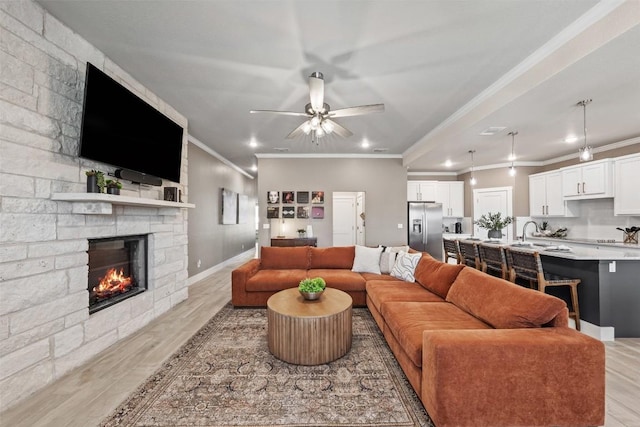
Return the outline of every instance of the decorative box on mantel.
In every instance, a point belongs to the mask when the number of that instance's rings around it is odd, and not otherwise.
[[[72,212],[75,214],[89,214],[108,215],[113,213],[113,205],[122,205],[143,207],[164,208],[195,208],[195,204],[141,198],[107,194],[101,193],[54,193],[51,199],[55,201],[64,201],[73,203]],[[166,215],[173,215],[173,209],[168,209]],[[158,214],[162,214],[162,209]]]

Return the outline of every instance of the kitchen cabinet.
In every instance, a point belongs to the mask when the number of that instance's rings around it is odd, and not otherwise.
[[[615,172],[614,177],[615,184],[614,207],[614,215],[640,215],[640,154],[632,154],[634,155],[625,156],[615,159],[614,168]]]
[[[437,181],[407,181],[407,201],[436,201],[436,195]]]
[[[573,166],[560,169],[562,174],[562,193],[564,198],[568,200],[590,199],[595,198],[613,197],[613,161],[609,159],[604,159],[606,160],[590,162],[577,166]]]
[[[562,186],[563,177],[560,171],[549,172],[529,175],[529,204],[531,217],[552,216],[566,216],[566,203],[563,197]]]
[[[435,201],[441,203],[443,208],[443,217],[464,217],[464,181],[437,181]]]

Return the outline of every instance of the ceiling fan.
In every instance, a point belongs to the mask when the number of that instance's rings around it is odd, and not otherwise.
[[[309,77],[309,81],[310,103],[306,104],[303,112],[282,111],[272,110],[251,110],[250,113],[270,113],[305,117],[308,119],[287,135],[286,139],[293,139],[303,134],[307,135],[311,135],[312,141],[317,144],[319,138],[332,133],[346,138],[351,136],[353,133],[332,119],[336,118],[361,115],[380,112],[384,112],[384,104],[376,104],[357,106],[339,109],[335,110],[331,110],[329,105],[324,102],[324,80],[322,72],[313,72]]]

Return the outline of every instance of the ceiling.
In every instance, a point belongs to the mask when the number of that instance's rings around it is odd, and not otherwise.
[[[515,131],[516,164],[529,164],[576,154],[584,141],[584,112],[577,101],[594,99],[586,108],[588,144],[595,148],[640,137],[640,1],[552,0],[403,0],[297,1],[291,0],[119,1],[38,0],[44,8],[107,55],[122,68],[188,118],[190,135],[252,176],[257,155],[360,155],[401,157],[410,172],[462,172],[471,166],[470,150],[475,150],[474,166],[506,164],[511,151],[511,131]],[[284,138],[304,120],[300,117],[249,113],[253,108],[302,112],[309,99],[307,78],[314,70],[325,74],[325,101],[334,109],[366,104],[385,103],[384,113],[334,119],[355,134],[347,139],[332,134],[313,144],[308,137],[291,140]],[[488,127],[505,127],[493,136],[479,135]],[[575,143],[563,142],[571,132],[580,138]]]

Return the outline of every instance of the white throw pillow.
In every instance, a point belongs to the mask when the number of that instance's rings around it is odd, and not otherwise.
[[[352,271],[357,272],[367,272],[380,274],[380,258],[382,251],[382,247],[373,248],[357,245],[355,247],[355,256]]]
[[[380,245],[383,249],[380,259],[380,270],[381,274],[389,274],[395,264],[397,254],[401,251],[408,252],[409,248],[408,246],[397,246],[399,247],[384,246]]]
[[[415,282],[415,275],[414,277],[415,270],[423,254],[419,252],[415,253],[409,253],[402,251],[398,253],[393,269],[391,271],[390,275],[408,282]]]

